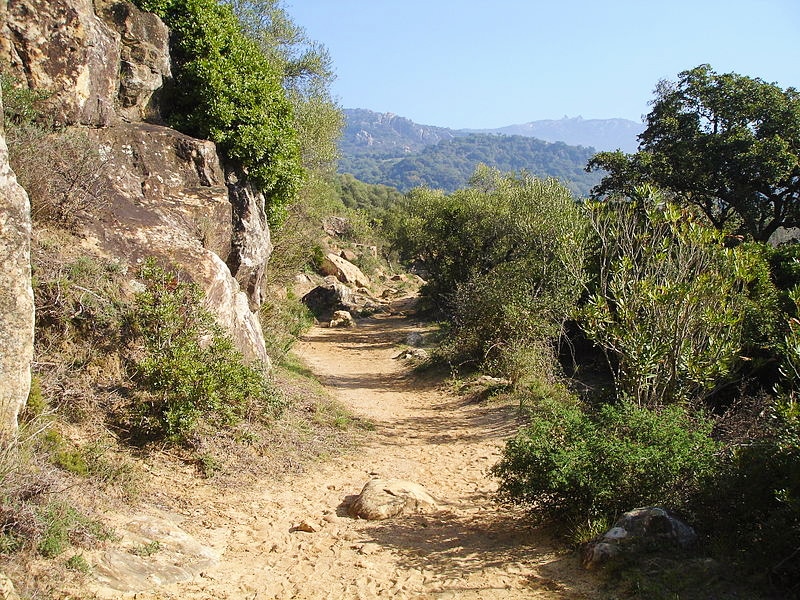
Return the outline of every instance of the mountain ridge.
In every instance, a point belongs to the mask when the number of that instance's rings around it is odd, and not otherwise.
[[[346,123],[339,145],[340,151],[339,172],[351,174],[364,183],[387,185],[406,192],[415,187],[424,186],[451,192],[467,184],[477,165],[481,163],[505,171],[526,171],[538,177],[556,177],[578,196],[585,196],[600,181],[601,173],[585,173],[585,166],[597,150],[589,144],[569,144],[559,140],[551,141],[532,136],[493,130],[455,130],[442,127],[421,125],[394,113],[379,113],[365,109],[344,109]],[[584,119],[570,119],[571,124],[583,125]],[[597,123],[588,122],[597,129]],[[559,129],[551,124],[550,130]]]
[[[395,151],[401,149],[406,152],[416,152],[426,146],[446,140],[473,134],[520,135],[526,137],[532,137],[548,142],[561,142],[574,146],[590,147],[599,151],[620,149],[629,153],[636,151],[638,144],[637,137],[644,129],[644,124],[623,118],[585,119],[580,116],[537,120],[494,128],[468,128],[454,129],[440,126],[419,124],[406,117],[390,112],[380,112],[361,108],[353,109],[345,108],[344,113],[346,122],[340,147],[344,154],[363,153],[370,154]]]

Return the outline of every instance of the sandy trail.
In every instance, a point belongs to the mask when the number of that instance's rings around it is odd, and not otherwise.
[[[362,321],[355,330],[314,328],[295,349],[316,375],[352,411],[376,424],[357,450],[329,461],[312,464],[304,474],[224,493],[210,494],[199,486],[184,495],[192,500],[182,513],[189,516],[180,526],[221,552],[220,564],[190,581],[135,595],[136,599],[206,599],[481,598],[589,599],[597,597],[591,579],[579,568],[574,557],[557,553],[545,534],[531,526],[525,515],[491,503],[495,484],[486,474],[498,457],[502,440],[514,431],[515,417],[513,407],[471,404],[410,373],[408,363],[394,359],[414,322],[399,315]],[[408,479],[421,484],[446,505],[440,513],[371,522],[347,517],[344,502],[374,476]],[[305,520],[316,532],[296,531],[295,527]],[[185,485],[186,478],[179,478],[175,485]]]

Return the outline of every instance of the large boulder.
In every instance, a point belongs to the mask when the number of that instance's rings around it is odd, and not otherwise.
[[[624,553],[637,553],[664,547],[680,547],[685,548],[693,544],[698,539],[694,529],[664,509],[657,507],[643,507],[623,514],[609,531],[588,544],[584,551],[583,565],[590,569],[602,564]]]
[[[330,252],[323,260],[320,269],[323,274],[327,276],[334,276],[340,281],[344,283],[352,284],[358,287],[368,287],[370,284],[370,279],[355,265],[340,256]]]
[[[30,205],[25,191],[18,183],[8,161],[8,152],[2,126],[2,100],[0,96],[0,255],[2,259],[0,263],[0,437],[16,432],[18,414],[25,404],[30,390],[31,376],[30,370],[33,357],[34,317],[34,305],[31,281],[30,247],[31,231]]]
[[[352,290],[340,282],[333,275],[325,278],[324,282],[311,290],[300,299],[311,311],[318,320],[323,321],[330,321],[336,311],[348,311],[356,307]]]
[[[95,0],[95,9],[102,20],[120,36],[120,53],[119,82],[117,100],[117,112],[125,119],[131,121],[147,120],[156,121],[160,119],[157,92],[162,89],[165,80],[171,77],[169,46],[169,30],[159,17],[151,13],[144,12],[129,2],[118,0]]]
[[[350,516],[371,520],[382,520],[406,514],[436,512],[439,508],[439,502],[421,485],[413,482],[397,479],[373,479],[366,483],[360,494],[349,507]]]
[[[165,127],[138,122],[89,131],[107,163],[109,204],[106,209],[83,220],[82,224],[104,251],[134,264],[149,256],[155,256],[181,269],[204,290],[208,307],[232,337],[236,345],[248,358],[268,362],[262,330],[257,317],[250,309],[247,297],[225,263],[230,251],[232,211],[224,176],[213,143],[192,138]]]
[[[344,311],[340,310],[333,313],[329,326],[331,328],[351,328],[356,326],[356,323],[353,317],[349,311]]]
[[[95,14],[92,0],[4,0],[0,5],[0,58],[18,79],[32,89],[47,91],[50,95],[47,100],[48,111],[58,123],[103,126],[110,124],[115,118],[115,104],[119,85],[120,51],[119,35]]]

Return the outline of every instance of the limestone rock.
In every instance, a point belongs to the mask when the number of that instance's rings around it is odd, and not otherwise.
[[[358,255],[354,251],[347,249],[343,249],[339,254],[340,257],[350,262],[352,262],[358,258]]]
[[[350,231],[351,225],[349,220],[343,217],[331,216],[323,218],[322,226],[325,233],[332,237],[342,236],[343,235]]]
[[[333,253],[328,253],[322,263],[321,268],[322,273],[327,276],[334,276],[342,282],[356,285],[358,287],[366,287],[370,285],[370,280],[358,267],[341,257]]]
[[[8,153],[2,126],[2,98],[0,98],[0,257],[0,360],[0,438],[5,433],[16,432],[18,414],[25,404],[30,388],[31,376],[30,369],[33,356],[34,319],[34,303],[31,281],[30,247],[31,229],[30,205],[26,192],[18,183],[8,161]]]
[[[120,51],[119,86],[117,100],[117,112],[129,121],[152,120],[160,120],[157,92],[162,88],[165,80],[171,77],[169,46],[169,31],[160,18],[153,14],[142,11],[132,4],[122,0],[95,0],[95,9],[102,20],[119,34],[121,43]]]
[[[216,566],[219,562],[219,555],[214,549],[199,542],[170,520],[151,516],[139,516],[117,531],[121,535],[123,547],[105,551],[95,563],[93,570],[98,583],[104,588],[122,592],[142,592],[158,586],[189,580],[198,573]],[[157,541],[157,551],[150,556],[140,556],[135,549]]]
[[[410,348],[404,350],[397,355],[392,358],[397,359],[412,359],[422,361],[429,359],[429,353],[422,348]]]
[[[102,126],[110,124],[115,118],[114,108],[119,84],[120,50],[119,35],[95,15],[92,0],[6,0],[0,4],[0,59],[8,65],[13,75],[33,89],[50,91],[51,95],[47,100],[50,112],[57,123]]]
[[[351,516],[358,517],[369,520],[381,520],[404,514],[434,512],[439,508],[439,502],[425,490],[423,486],[413,482],[396,479],[373,479],[365,485],[360,494],[348,509]]]
[[[411,331],[406,337],[405,343],[410,346],[415,347],[421,347],[424,343],[424,339],[421,333],[415,331]]]
[[[332,328],[342,327],[351,328],[356,326],[355,320],[349,311],[339,310],[333,313],[329,326]]]
[[[250,309],[255,312],[262,304],[262,281],[273,247],[266,212],[266,201],[263,193],[258,192],[239,175],[228,173],[229,196],[233,210],[233,235],[230,253],[226,261],[231,271],[247,295]]]
[[[248,358],[268,362],[262,330],[257,317],[250,309],[247,297],[240,289],[224,260],[230,253],[232,210],[224,177],[213,143],[192,138],[167,128],[139,122],[89,131],[109,165],[109,205],[107,210],[85,221],[83,225],[95,238],[99,246],[112,255],[122,257],[133,263],[149,256],[156,256],[180,268],[204,290],[208,307],[232,337],[237,347]]]
[[[696,541],[697,536],[693,528],[684,523],[664,509],[656,507],[637,508],[622,515],[608,532],[588,544],[584,551],[583,564],[585,568],[591,569],[625,552],[640,552],[657,547],[670,546],[688,547]]]

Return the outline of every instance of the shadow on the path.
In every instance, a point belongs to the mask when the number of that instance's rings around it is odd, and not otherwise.
[[[365,534],[375,543],[394,553],[400,566],[434,574],[437,582],[443,591],[479,591],[474,588],[460,587],[470,575],[492,570],[497,576],[507,573],[511,577],[530,571],[529,565],[538,564],[535,575],[529,577],[526,583],[533,588],[542,587],[553,593],[550,598],[577,600],[588,597],[579,591],[576,579],[584,579],[575,555],[555,552],[548,533],[532,525],[529,518],[518,514],[509,514],[487,507],[487,511],[478,516],[464,516],[445,511],[432,515],[419,515],[379,522],[366,529]],[[499,577],[486,578],[495,581]]]

